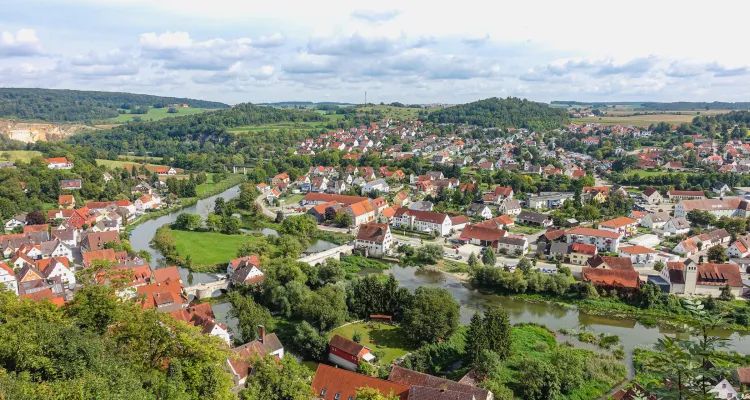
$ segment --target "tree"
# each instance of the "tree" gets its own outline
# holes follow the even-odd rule
[[[344,211],[339,211],[334,215],[333,222],[334,224],[341,227],[349,227],[353,224],[353,220],[350,214]]]
[[[518,268],[525,274],[527,274],[531,272],[532,267],[532,263],[525,257],[521,259],[517,265],[517,269]]]
[[[291,235],[287,234],[282,234],[278,239],[276,244],[281,254],[285,257],[292,259],[297,259],[300,255],[304,249],[303,245],[301,244],[299,239]]]
[[[169,108],[167,112],[167,113],[171,114],[175,114],[179,112],[178,111],[175,107],[169,107]]]
[[[26,219],[28,225],[39,225],[46,224],[47,222],[46,216],[40,210],[36,210],[28,213]]]
[[[207,217],[206,222],[206,228],[210,231],[214,231],[212,232],[218,231],[221,229],[222,223],[222,217],[214,212],[210,212]]]
[[[501,359],[505,359],[510,355],[511,337],[511,327],[509,317],[505,311],[494,306],[485,312],[484,322],[488,345],[489,349],[497,353]]]
[[[356,395],[356,400],[399,400],[399,396],[395,395],[392,389],[389,394],[385,394],[381,393],[378,389],[367,387],[357,388]]]
[[[346,272],[342,265],[340,261],[334,258],[331,258],[327,260],[326,264],[319,267],[318,272],[318,278],[324,283],[335,283],[344,280],[346,276]]]
[[[325,336],[320,334],[317,329],[316,329],[306,321],[303,322],[295,326],[295,333],[292,339],[292,342],[297,352],[303,357],[317,361],[322,361],[326,356],[328,352],[328,340]]]
[[[307,367],[299,363],[291,354],[287,353],[279,362],[275,356],[269,355],[253,363],[255,373],[247,377],[247,389],[240,392],[240,398],[244,400],[309,400],[313,395],[310,385],[311,373]]]
[[[709,212],[695,209],[687,213],[687,219],[694,224],[701,226],[711,226],[717,224],[717,220],[716,216]]]
[[[485,266],[491,267],[495,266],[496,262],[496,257],[494,252],[494,248],[488,247],[482,256],[482,261]]]
[[[560,393],[560,377],[558,371],[550,363],[541,361],[534,358],[525,358],[520,364],[518,381],[524,383],[521,386],[522,398],[530,400],[543,400],[559,398]]]
[[[230,235],[234,235],[239,234],[242,224],[240,219],[230,215],[225,215],[222,219],[222,233]]]
[[[355,330],[352,336],[352,340],[357,343],[361,343],[362,336],[360,332]]]
[[[246,341],[251,340],[256,337],[258,325],[263,325],[269,330],[274,330],[275,322],[268,309],[258,304],[250,297],[244,296],[238,291],[230,291],[227,296],[228,301],[232,304],[230,315],[238,319],[238,323],[242,337]]]
[[[478,360],[483,351],[487,350],[489,348],[489,344],[483,318],[477,310],[471,319],[468,332],[466,336],[466,357],[468,362],[472,364]]]
[[[659,271],[659,272],[663,270],[665,266],[663,261],[658,261],[654,263],[654,270]]]
[[[172,226],[174,229],[183,230],[194,230],[200,228],[202,224],[201,216],[198,214],[181,213],[183,214],[179,214]]]
[[[719,263],[727,261],[727,256],[724,247],[719,244],[716,244],[708,249],[707,254],[709,261],[713,261]]]
[[[225,216],[228,212],[229,210],[226,202],[224,198],[222,197],[217,197],[214,201],[214,213],[221,216]]]
[[[120,304],[112,286],[94,285],[87,285],[77,291],[73,299],[68,305],[68,311],[71,316],[81,328],[90,330],[100,335],[104,333],[113,323],[121,318],[122,313]]]
[[[468,260],[468,264],[470,267],[474,267],[476,266],[478,261],[475,253],[472,252],[469,257]]]
[[[405,311],[402,325],[407,338],[414,344],[433,343],[442,338],[446,338],[452,334],[458,326],[459,312],[459,307],[450,292],[444,289],[438,288],[419,287],[415,291],[410,308]]]
[[[375,367],[371,364],[365,361],[361,361],[357,366],[356,371],[357,373],[362,374],[367,376],[371,376],[374,375],[375,371]]]
[[[278,232],[291,235],[297,237],[304,237],[308,238],[313,237],[317,229],[317,222],[311,215],[305,214],[304,215],[292,216],[284,219]]]
[[[728,283],[720,289],[721,291],[720,295],[718,298],[721,300],[726,301],[730,301],[734,300],[734,294],[732,293],[732,289],[730,285]]]

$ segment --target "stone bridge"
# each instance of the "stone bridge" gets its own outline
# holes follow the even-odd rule
[[[229,280],[226,278],[212,282],[206,283],[202,283],[187,287],[184,288],[186,295],[194,295],[198,299],[210,298],[215,291],[220,290],[228,290],[229,286]]]
[[[340,260],[342,255],[351,255],[354,248],[353,246],[348,244],[340,246],[321,252],[310,254],[297,260],[300,262],[304,262],[312,266],[319,265],[325,265],[327,259],[332,258]]]

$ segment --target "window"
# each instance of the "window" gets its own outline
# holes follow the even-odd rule
[[[335,400],[339,400],[340,398],[340,393],[336,393],[335,397],[334,398]]]
[[[321,392],[321,396],[322,396],[326,395],[327,391],[327,389],[323,389]]]

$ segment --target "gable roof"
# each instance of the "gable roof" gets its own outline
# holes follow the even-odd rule
[[[366,347],[360,344],[336,334],[331,339],[329,342],[330,346],[334,347],[354,356],[358,356],[362,350],[366,348]]]
[[[175,266],[170,266],[172,267],[159,268],[152,271],[153,279],[158,283],[168,282],[170,281],[177,282],[181,282],[181,277],[178,268]]]
[[[619,217],[606,221],[602,222],[598,225],[610,228],[618,228],[637,223],[637,220],[627,217]]]
[[[658,251],[642,246],[638,245],[635,245],[631,246],[619,247],[619,251],[629,254],[645,254],[658,253]]]
[[[618,233],[610,231],[598,229],[579,227],[568,230],[567,235],[571,234],[589,236],[606,238],[615,239],[619,239],[620,235]]]
[[[380,243],[384,241],[386,234],[389,230],[388,224],[369,223],[360,225],[358,233],[356,239]]]
[[[421,221],[429,222],[438,224],[442,224],[446,218],[449,218],[447,214],[437,213],[438,212],[416,210],[400,207],[396,212],[395,217],[399,217],[403,215],[411,216],[415,217],[416,220]]]
[[[507,232],[505,230],[486,227],[481,226],[477,225],[466,225],[462,231],[460,238],[466,240],[473,239],[485,241],[492,242],[496,241],[505,236]]]
[[[395,365],[390,372],[388,380],[395,383],[411,386],[419,386],[440,389],[446,389],[449,391],[471,394],[478,400],[483,400],[488,398],[490,392],[486,389],[470,386],[446,379],[433,376],[423,373],[411,370]]]
[[[639,284],[639,275],[637,271],[633,270],[629,271],[583,267],[582,272],[582,277],[584,281],[588,281],[595,285],[626,288],[638,288]]]
[[[388,381],[329,366],[324,364],[319,364],[311,385],[314,392],[314,398],[333,399],[339,394],[339,400],[345,400],[356,397],[356,392],[358,388],[369,387],[377,390],[388,396],[392,392],[402,400],[409,398],[409,386]]]

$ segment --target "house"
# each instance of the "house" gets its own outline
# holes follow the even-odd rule
[[[538,195],[530,196],[527,200],[528,207],[534,209],[539,209],[543,208],[552,209],[561,207],[565,200],[574,198],[575,194],[571,192],[542,192]]]
[[[507,235],[497,240],[497,249],[499,253],[505,254],[509,254],[519,256],[526,254],[528,250],[528,241],[526,237],[521,235]]]
[[[685,200],[706,199],[704,191],[697,191],[675,190],[669,190],[667,193],[667,198],[672,202],[676,202],[680,200]]]
[[[516,218],[516,222],[526,225],[539,226],[544,228],[552,226],[553,222],[547,215],[534,212],[526,211],[521,211]]]
[[[507,215],[502,215],[476,224],[477,226],[486,227],[494,229],[504,229],[515,226],[515,221]]]
[[[378,179],[367,183],[362,187],[361,194],[366,195],[372,192],[379,193],[390,193],[390,186],[382,179]]]
[[[43,274],[45,278],[51,280],[59,277],[61,282],[69,286],[72,286],[76,284],[76,278],[68,258],[62,257],[56,257],[52,258],[48,258],[35,261],[35,268]]]
[[[397,206],[400,207],[404,207],[408,205],[410,201],[408,194],[404,191],[399,191],[394,197],[392,201],[392,204]]]
[[[747,235],[740,237],[726,249],[726,254],[731,258],[745,258],[750,256],[750,235]]]
[[[632,387],[627,389],[623,388],[616,392],[612,396],[613,400],[636,400],[640,399],[645,400],[657,400],[657,397],[649,392],[641,386],[636,383],[633,383]]]
[[[589,259],[587,262],[587,265],[592,268],[601,268],[613,270],[628,271],[634,271],[633,262],[627,257],[620,257],[604,256],[597,254]]]
[[[147,210],[154,209],[158,208],[161,203],[161,198],[157,195],[147,195],[140,196],[134,203],[136,210],[141,213],[145,212]]]
[[[393,240],[389,226],[386,224],[369,223],[367,224],[360,225],[355,241],[354,248],[357,250],[364,251],[367,256],[381,257],[387,254],[392,247],[393,243]]]
[[[58,198],[58,208],[61,209],[71,209],[75,208],[75,204],[76,204],[74,196],[70,195],[60,195]]]
[[[111,242],[119,244],[121,243],[119,235],[119,232],[113,231],[103,232],[87,233],[82,240],[81,246],[83,250],[90,251],[102,250],[105,244]]]
[[[0,285],[2,285],[8,290],[12,292],[17,296],[19,295],[18,285],[18,281],[16,279],[15,273],[13,268],[4,262],[0,262]]]
[[[736,264],[728,264],[698,263],[691,259],[687,259],[684,263],[677,261],[667,263],[667,267],[660,272],[660,276],[670,284],[670,293],[678,294],[699,295],[705,296],[710,295],[716,297],[720,295],[723,288],[729,285],[731,291],[734,296],[739,297],[743,289],[743,285],[739,269]]]
[[[73,252],[72,248],[77,246],[70,246],[64,243],[58,239],[43,242],[39,245],[40,251],[45,258],[54,257],[63,257],[67,259],[72,262],[73,260]],[[74,234],[75,234],[75,230],[69,230]]]
[[[331,201],[331,202],[319,204],[312,207],[308,209],[307,214],[311,215],[315,218],[318,223],[322,223],[327,220],[332,218],[334,214],[343,209],[338,203]]]
[[[270,182],[271,186],[275,186],[288,185],[291,181],[290,176],[285,172],[278,174],[272,178]]]
[[[514,194],[513,188],[507,187],[498,186],[494,188],[493,193],[496,197],[497,195],[498,200],[511,199],[513,198]]]
[[[410,387],[409,400],[462,400],[466,399],[471,400],[493,400],[494,396],[492,392],[486,389],[442,378],[411,370],[395,365],[393,365],[387,381],[394,383]],[[449,397],[442,397],[442,394],[447,394]],[[416,393],[412,394],[412,392],[416,387]],[[430,391],[427,389],[435,389]]]
[[[183,285],[179,282],[171,282],[153,283],[144,285],[137,287],[136,295],[141,298],[141,305],[143,309],[155,308],[160,311],[169,312],[181,309],[188,306],[188,302],[183,290]]]
[[[632,236],[632,235],[637,232],[638,221],[634,219],[626,217],[619,217],[611,220],[606,221],[599,223],[599,229],[614,232],[620,234],[620,238]]]
[[[548,247],[548,260],[558,260],[565,262],[568,258],[571,253],[571,245],[564,242],[552,242]]]
[[[674,217],[686,217],[689,212],[693,210],[699,210],[708,212],[719,218],[723,216],[730,217],[739,217],[746,218],[750,209],[750,203],[746,200],[737,198],[711,199],[680,200],[675,207],[674,212]]]
[[[720,196],[725,196],[731,190],[729,186],[726,184],[720,181],[716,181],[712,187],[712,191]]]
[[[642,198],[649,204],[659,204],[662,202],[663,198],[659,192],[655,189],[651,187],[648,187],[648,188],[644,190],[642,194]]]
[[[19,214],[15,216],[9,220],[5,223],[5,229],[8,230],[12,230],[16,227],[22,227],[26,225],[27,223],[27,215],[28,214],[24,213],[23,214]]]
[[[387,207],[387,203],[383,197],[378,198],[373,200],[368,198],[360,202],[352,204],[345,208],[344,211],[352,217],[353,226],[358,226],[362,224],[374,221],[377,216],[383,209]]]
[[[576,243],[591,244],[596,246],[599,251],[610,252],[616,252],[619,246],[620,234],[607,230],[577,227],[570,230],[566,233],[567,241],[569,244]]]
[[[596,246],[587,244],[579,243],[573,243],[570,247],[570,263],[576,265],[586,265],[589,259],[597,255],[597,250]],[[567,243],[561,243],[559,244],[565,244],[567,247]]]
[[[407,400],[409,397],[410,386],[396,383],[337,368],[323,364],[319,364],[312,382],[313,399],[340,400],[354,399],[356,396],[357,389],[365,387],[376,389],[385,396],[395,395],[401,400]]]
[[[467,224],[470,224],[470,221],[468,217],[464,215],[459,215],[457,216],[451,217],[452,230],[459,231],[459,230],[463,230]]]
[[[642,226],[651,229],[655,230],[659,230],[663,228],[666,224],[672,217],[666,212],[658,212],[654,213],[650,213],[644,216],[639,223]]]
[[[351,371],[355,371],[360,362],[372,362],[375,358],[370,349],[360,344],[336,334],[329,340],[329,350],[328,361],[340,367]]]
[[[497,248],[498,241],[508,233],[505,230],[479,226],[477,225],[466,225],[462,231],[458,240],[479,246]]]
[[[446,214],[438,213],[430,211],[421,211],[409,209],[401,207],[396,212],[393,219],[393,226],[400,228],[409,228],[423,232],[436,232],[441,236],[450,234],[452,227],[450,217]]]
[[[607,290],[634,291],[640,287],[640,281],[638,272],[634,270],[619,270],[596,268],[590,268],[584,267],[582,270],[582,281],[589,282],[596,287]]]
[[[649,214],[649,212],[645,211],[632,210],[628,217],[636,220],[640,225],[642,221],[642,220],[645,216]]]
[[[82,181],[79,179],[73,179],[71,180],[61,180],[60,183],[60,188],[63,190],[78,190],[82,189]]]
[[[653,267],[654,262],[659,261],[659,251],[638,245],[631,246],[619,247],[618,253],[619,257],[628,257],[634,265],[649,267]]]
[[[522,210],[520,202],[517,200],[510,199],[506,199],[501,201],[499,205],[499,212],[504,214],[511,215],[516,215],[520,214]]]
[[[468,206],[467,211],[467,216],[474,216],[482,218],[486,220],[492,218],[493,216],[491,209],[487,205],[478,203],[473,203]]]
[[[66,157],[55,157],[53,158],[45,158],[44,162],[45,161],[48,165],[48,169],[72,169],[74,165],[73,163],[69,161]]]
[[[176,320],[182,321],[190,325],[200,328],[204,334],[220,337],[227,345],[231,345],[231,339],[230,334],[225,324],[217,322],[210,303],[202,303],[181,309],[170,312],[170,315]]]
[[[227,362],[229,371],[237,388],[244,386],[247,378],[253,371],[252,363],[257,357],[275,356],[280,359],[284,356],[285,352],[283,346],[275,333],[267,333],[264,326],[258,325],[258,338],[245,344],[231,349],[231,354]]]
[[[411,203],[408,208],[412,210],[427,211],[432,211],[433,207],[433,203],[429,201],[423,200],[422,200]]]
[[[143,195],[144,194],[152,194],[153,190],[152,186],[148,183],[144,181],[142,181],[139,183],[131,189],[131,194],[135,194],[139,193]]]
[[[685,218],[673,218],[675,217],[669,219],[663,227],[664,235],[680,235],[688,233],[690,229],[690,222]]]
[[[260,260],[258,255],[248,255],[250,256],[241,257],[230,260],[227,266],[227,275],[231,275],[239,269],[248,265],[260,267]]]

